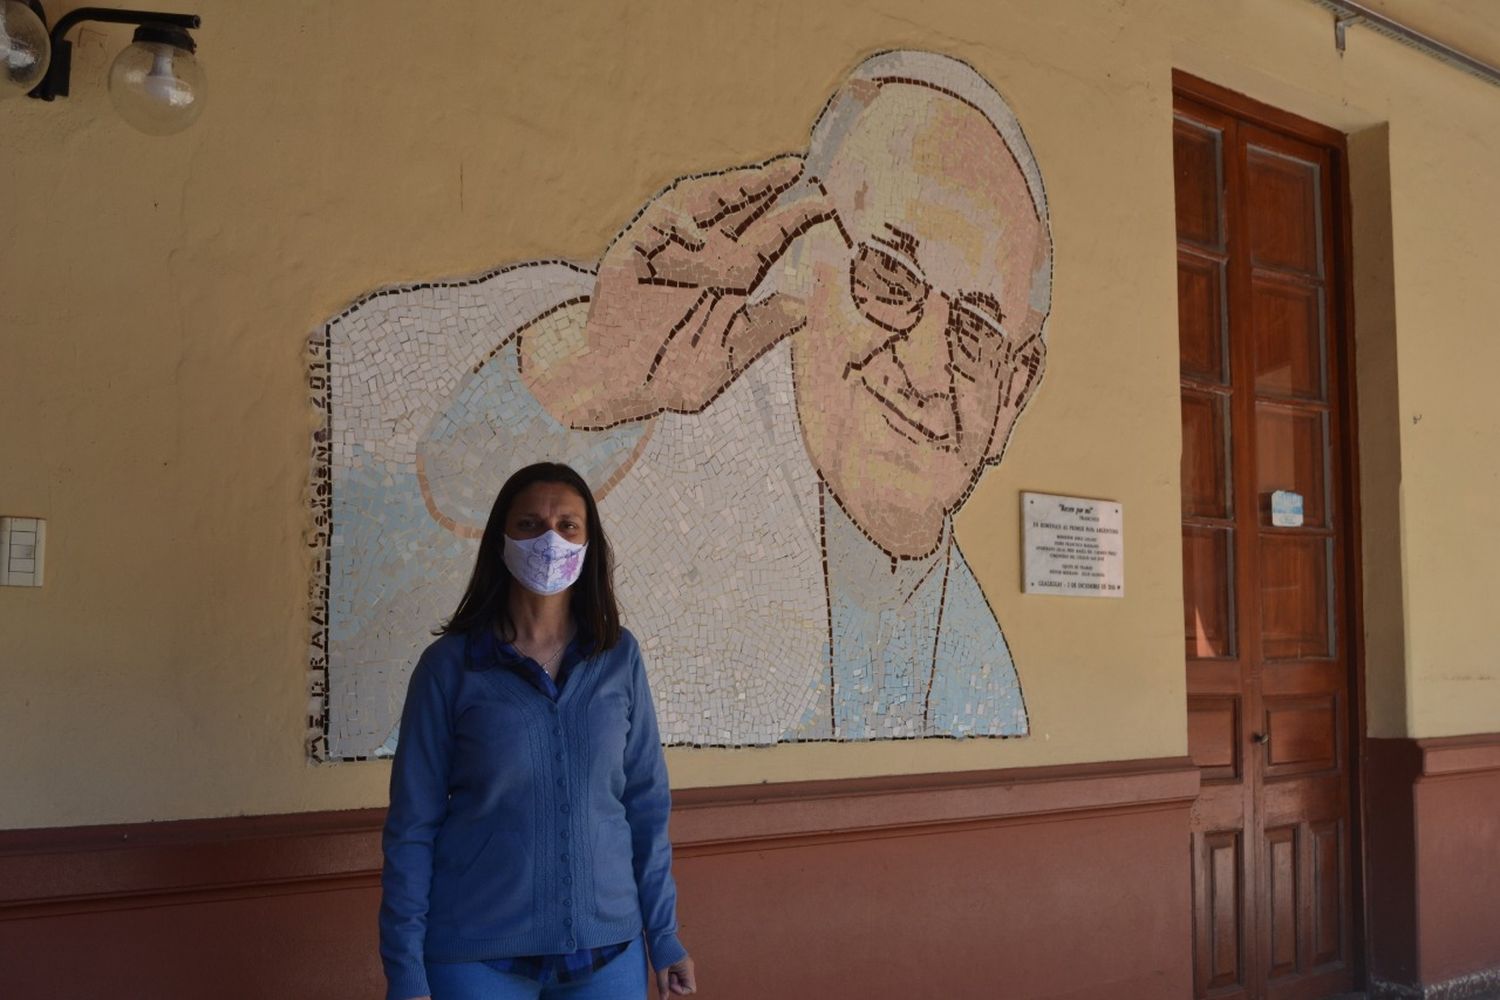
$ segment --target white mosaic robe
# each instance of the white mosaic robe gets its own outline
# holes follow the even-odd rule
[[[330,327],[334,395],[334,532],[330,555],[330,753],[335,757],[389,753],[406,674],[430,626],[452,611],[478,544],[437,523],[441,515],[477,533],[504,478],[525,463],[546,460],[569,462],[593,485],[617,480],[599,503],[615,551],[621,612],[645,651],[665,743],[737,746],[804,740],[1023,735],[1028,721],[1005,639],[945,520],[943,540],[932,557],[895,564],[857,529],[823,490],[799,435],[787,344],[768,352],[701,414],[668,414],[601,432],[569,431],[546,413],[519,378],[513,332],[557,303],[588,294],[592,275],[568,265],[542,264],[507,270],[467,286],[389,292],[366,301]],[[367,368],[380,357],[392,372],[425,373],[430,390]],[[587,305],[575,305],[544,321],[555,325],[580,322]],[[437,377],[434,357],[455,365]],[[541,323],[526,335],[546,335]]]

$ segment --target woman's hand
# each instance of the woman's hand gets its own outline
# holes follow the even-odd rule
[[[656,975],[659,997],[664,998],[695,993],[696,987],[694,964],[691,956],[686,956],[666,969],[657,971]]]

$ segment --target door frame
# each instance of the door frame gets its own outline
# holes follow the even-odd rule
[[[1347,139],[1344,132],[1259,101],[1231,89],[1176,69],[1172,70],[1173,100],[1179,95],[1297,139],[1329,149],[1339,190],[1330,199],[1334,223],[1330,238],[1338,241],[1330,284],[1335,329],[1329,333],[1338,340],[1338,363],[1330,374],[1339,380],[1341,390],[1337,407],[1344,434],[1338,465],[1338,501],[1347,518],[1347,556],[1339,570],[1347,599],[1336,624],[1348,648],[1349,731],[1342,734],[1349,764],[1350,867],[1354,927],[1350,928],[1350,940],[1358,945],[1352,962],[1356,984],[1368,987],[1369,950],[1368,889],[1364,779],[1367,758],[1366,690],[1362,574],[1363,556],[1360,505],[1356,343],[1353,286],[1353,249]]]

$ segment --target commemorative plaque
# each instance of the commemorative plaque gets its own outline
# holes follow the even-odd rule
[[[1124,596],[1123,509],[1118,502],[1036,493],[1022,493],[1024,593],[1117,598]]]

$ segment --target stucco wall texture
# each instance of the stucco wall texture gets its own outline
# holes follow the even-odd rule
[[[175,138],[142,137],[114,115],[103,88],[108,65],[129,32],[90,26],[77,36],[71,98],[0,105],[0,513],[48,518],[47,586],[0,591],[0,827],[27,827],[363,807],[385,802],[386,764],[312,765],[306,755],[309,554],[307,336],[320,321],[377,285],[467,275],[509,260],[593,260],[639,205],[674,177],[805,148],[808,126],[833,88],[865,56],[888,47],[939,51],[971,62],[1019,114],[1045,178],[1056,254],[1047,377],[1000,466],[988,473],[956,521],[959,540],[1021,663],[1033,733],[1025,739],[670,751],[678,787],[1170,756],[1185,753],[1178,464],[1179,431],[1171,146],[1171,71],[1179,68],[1350,133],[1365,543],[1369,731],[1376,736],[1438,736],[1497,729],[1500,684],[1491,627],[1500,533],[1486,528],[1500,495],[1500,401],[1491,385],[1500,360],[1493,317],[1500,313],[1500,91],[1358,28],[1340,57],[1328,15],[1305,0],[830,3],[441,4],[203,0],[199,50],[211,88],[204,118]],[[1024,597],[1020,592],[1020,490],[1117,499],[1126,509],[1127,597],[1117,601]]]

